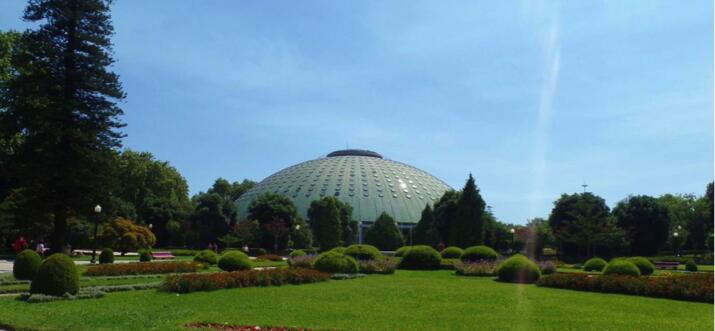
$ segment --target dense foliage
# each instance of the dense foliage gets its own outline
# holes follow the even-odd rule
[[[613,211],[616,222],[618,226],[625,230],[626,236],[629,242],[630,253],[634,255],[642,255],[649,256],[656,255],[661,248],[663,248],[668,238],[670,221],[668,208],[661,202],[657,199],[649,196],[641,195],[636,196],[631,196],[619,202]]]
[[[478,245],[484,243],[484,221],[483,216],[486,204],[482,198],[471,174],[470,174],[466,183],[457,202],[456,216],[449,228],[448,243],[451,246],[467,247],[473,245]]]
[[[138,251],[139,257],[139,261],[142,262],[150,262],[152,259],[152,254],[150,250],[146,249],[142,249]]]
[[[441,256],[435,249],[430,246],[424,245],[414,245],[403,255],[398,268],[404,269],[421,270],[433,270],[440,269],[441,261]]]
[[[464,250],[458,247],[452,246],[448,247],[447,247],[440,252],[442,258],[445,259],[460,259],[464,253]]]
[[[655,271],[655,267],[653,263],[648,259],[643,257],[632,257],[628,258],[628,262],[629,261],[635,265],[639,270],[641,275],[645,276],[650,275]]]
[[[537,282],[537,286],[550,287],[585,291],[634,295],[713,303],[713,278],[711,274],[703,274],[699,273],[687,275],[678,275],[651,277],[638,277],[621,275],[597,276],[575,273],[558,273],[542,278]]]
[[[419,221],[413,229],[413,240],[414,244],[423,245],[428,245],[436,248],[440,242],[440,238],[433,211],[428,203],[423,210]]]
[[[502,262],[497,266],[496,272],[499,280],[508,282],[527,283],[535,282],[541,275],[539,268],[535,263],[524,256],[519,254],[515,254]]]
[[[465,249],[461,257],[462,261],[473,261],[473,262],[485,260],[486,261],[493,261],[497,259],[499,255],[495,250],[487,246],[472,246]]]
[[[214,265],[217,264],[218,260],[218,256],[214,251],[210,250],[203,250],[194,256],[194,261],[201,263],[205,263],[210,265]]]
[[[321,199],[312,201],[307,213],[311,228],[315,238],[316,244],[325,250],[340,246],[341,240],[341,232],[342,228],[340,222],[340,211],[337,205],[337,198],[330,196]]]
[[[586,261],[583,266],[583,270],[588,272],[595,271],[600,272],[604,269],[608,262],[603,259],[598,257],[594,257]]]
[[[399,248],[395,251],[394,257],[401,257],[413,246],[403,246]]]
[[[349,274],[358,272],[359,266],[357,262],[353,257],[332,251],[328,251],[317,256],[313,263],[313,268],[314,268],[323,272],[332,273],[345,273]]]
[[[104,248],[101,252],[99,256],[99,263],[102,264],[110,264],[114,262],[114,252],[112,249],[108,248]]]
[[[260,229],[260,237],[258,241],[261,247],[272,247],[276,250],[285,249],[288,243],[288,237],[295,229],[296,222],[298,218],[296,207],[290,199],[281,195],[270,193],[266,193],[259,196],[251,202],[248,210],[249,212],[248,219],[259,221]]]
[[[168,276],[162,284],[161,290],[169,292],[182,293],[188,293],[198,291],[210,291],[222,289],[252,287],[279,286],[289,284],[295,285],[329,280],[329,274],[314,270],[301,268],[284,269],[252,270],[215,273],[205,273]]]
[[[365,234],[365,243],[375,246],[381,250],[391,251],[401,247],[404,243],[404,239],[401,232],[398,228],[396,223],[392,217],[386,213],[384,211],[367,230]]]
[[[39,268],[42,263],[42,258],[34,250],[26,249],[17,254],[14,261],[13,266],[13,277],[19,280],[32,280],[35,276]]]
[[[393,274],[399,263],[398,259],[392,258],[383,258],[385,259],[373,260],[358,260],[359,268],[360,273],[367,274]]]
[[[238,251],[227,251],[219,258],[218,262],[218,266],[221,270],[226,271],[233,271],[248,270],[252,268],[252,263],[247,255],[242,252]]]
[[[55,253],[46,259],[40,266],[30,286],[30,293],[33,294],[37,293],[55,296],[61,296],[66,293],[75,294],[79,291],[79,274],[73,260],[67,255],[60,253]]]
[[[357,260],[379,260],[383,259],[383,255],[376,247],[371,245],[366,245],[356,244],[348,246],[344,252],[345,255],[351,256]]]
[[[115,220],[109,223],[104,226],[101,235],[101,240],[108,246],[123,253],[139,249],[144,249],[152,247],[156,242],[156,238],[149,228],[135,224],[130,220],[118,216]]]
[[[494,262],[490,261],[468,262],[466,263],[459,261],[452,265],[457,275],[466,276],[494,276],[496,273],[496,265]]]
[[[85,276],[112,276],[135,275],[157,274],[174,273],[180,273],[195,272],[198,270],[199,264],[194,262],[156,262],[152,263],[129,263],[107,264],[86,267],[88,268],[84,273]]]
[[[603,275],[618,275],[637,276],[641,275],[639,268],[633,263],[626,259],[614,259],[607,264],[603,270]]]

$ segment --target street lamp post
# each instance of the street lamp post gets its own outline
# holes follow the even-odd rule
[[[675,255],[678,256],[679,256],[678,251],[679,247],[679,243],[678,238],[679,234],[677,231],[673,233],[674,240],[673,241],[675,248],[674,246]]]
[[[97,236],[99,219],[99,215],[101,212],[102,208],[99,204],[94,207],[94,211],[96,215],[95,218],[95,227],[94,231],[92,257],[91,262],[92,264],[96,263],[96,256]]]
[[[510,228],[509,232],[511,233],[511,240],[510,251],[512,251],[513,253],[515,246],[515,230],[514,228]]]

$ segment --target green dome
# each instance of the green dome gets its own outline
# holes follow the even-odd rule
[[[333,196],[353,207],[353,219],[363,222],[372,222],[383,212],[389,213],[398,223],[417,223],[426,204],[432,204],[441,197],[444,192],[453,189],[437,178],[417,168],[398,162],[385,159],[378,153],[364,150],[341,150],[330,153],[325,157],[304,162],[284,169],[266,178],[244,194],[237,200],[239,211],[239,220],[247,217],[249,204],[258,196],[267,192],[280,194],[289,198],[293,201],[300,215],[305,218],[311,202],[327,196]]]

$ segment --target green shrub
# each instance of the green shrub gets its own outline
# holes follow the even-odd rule
[[[206,249],[208,250],[203,250],[196,254],[194,258],[194,261],[211,265],[216,265],[218,260],[218,256],[214,251]]]
[[[262,248],[250,248],[249,251],[249,255],[254,257],[267,254],[268,253],[266,249]]]
[[[441,256],[435,249],[430,246],[424,245],[416,245],[407,251],[403,256],[399,266],[401,269],[424,270],[429,270],[440,269],[441,263]]]
[[[404,254],[413,246],[403,246],[396,250],[394,256],[396,257],[400,257],[404,256]]]
[[[16,257],[13,266],[13,275],[16,279],[21,280],[32,280],[35,276],[42,262],[42,260],[38,253],[32,250],[27,249],[20,252]]]
[[[327,252],[333,252],[341,254],[344,254],[346,249],[346,247],[336,247],[332,249]]]
[[[60,253],[56,253],[47,258],[40,266],[35,277],[32,282],[30,288],[30,293],[33,294],[37,293],[56,296],[61,296],[66,293],[73,294],[77,294],[79,287],[79,274],[73,261],[69,256]]]
[[[525,256],[520,254],[517,254],[510,257],[497,266],[496,271],[499,280],[508,282],[527,283],[532,283],[539,279],[541,275],[539,268],[536,264]]]
[[[292,251],[289,255],[289,257],[303,256],[308,254],[303,250],[301,249],[299,249]]]
[[[655,271],[655,267],[651,261],[646,258],[642,257],[631,257],[627,259],[629,261],[635,265],[639,270],[641,275],[651,275]]]
[[[498,253],[490,247],[486,246],[473,246],[464,250],[464,251],[461,257],[462,261],[470,261],[474,262],[479,261],[495,261],[498,257]]]
[[[356,260],[352,257],[332,251],[328,251],[317,256],[313,263],[313,268],[323,272],[332,273],[357,273],[359,268]]]
[[[464,250],[458,247],[454,246],[451,246],[446,248],[440,253],[442,258],[445,259],[460,259],[464,253]]]
[[[687,261],[685,265],[685,270],[690,272],[694,272],[698,271],[698,268],[694,261],[691,259]]]
[[[152,259],[151,251],[149,250],[143,249],[145,250],[140,250],[138,251],[139,255],[139,261],[142,262],[150,262]]]
[[[614,259],[607,264],[603,270],[603,275],[619,275],[640,276],[640,271],[638,267],[627,259]]]
[[[601,272],[607,264],[607,262],[603,259],[598,257],[594,257],[586,261],[584,265],[583,266],[583,270],[588,272],[593,271]]]
[[[351,245],[346,248],[344,254],[350,256],[351,256],[357,260],[382,260],[383,256],[381,252],[374,246],[370,245],[365,245],[357,244],[355,245]]]
[[[114,262],[114,253],[112,249],[110,248],[104,248],[101,252],[99,256],[99,263],[102,264],[110,264]]]
[[[218,267],[222,270],[226,271],[230,271],[247,270],[252,268],[252,264],[248,256],[242,252],[238,251],[229,251],[224,253],[218,261]]]

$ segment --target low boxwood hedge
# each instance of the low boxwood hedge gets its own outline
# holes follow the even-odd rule
[[[332,273],[357,273],[359,269],[358,262],[353,257],[332,251],[328,251],[317,256],[313,263],[313,268],[323,272]]]
[[[33,250],[26,249],[17,254],[14,261],[13,266],[13,275],[15,279],[22,280],[32,280],[35,276],[42,263],[42,258]]]
[[[440,269],[442,259],[440,255],[435,249],[430,246],[424,245],[415,245],[405,253],[400,261],[399,268],[403,269],[420,270],[431,270]]]
[[[468,262],[487,261],[495,261],[498,257],[498,253],[493,249],[487,246],[479,245],[481,246],[475,246],[469,247],[465,249],[461,257],[462,261]]]
[[[647,258],[641,257],[632,257],[628,258],[628,262],[629,261],[635,265],[639,270],[641,275],[645,276],[647,275],[651,275],[655,271],[655,267],[653,263],[649,260]]]
[[[223,254],[218,261],[218,266],[221,270],[226,271],[231,271],[248,270],[252,268],[252,264],[249,258],[245,253],[238,251],[228,251]]]
[[[114,262],[114,253],[112,249],[110,248],[104,248],[101,252],[99,256],[99,263],[102,264],[110,264]]]
[[[394,257],[400,257],[404,256],[404,254],[413,246],[403,246],[399,248],[395,251]]]
[[[308,254],[303,250],[301,249],[299,249],[292,251],[289,255],[289,257],[303,256]]]
[[[168,292],[181,293],[186,293],[198,291],[209,291],[221,289],[250,287],[261,286],[280,286],[286,284],[294,284],[294,285],[324,281],[329,279],[329,274],[309,269],[298,268],[294,269],[283,269],[251,270],[215,273],[201,273],[182,275],[175,275],[167,277],[161,285],[160,290]]]
[[[627,259],[614,259],[608,263],[603,270],[603,275],[618,275],[639,276],[641,275],[638,267]]]
[[[143,249],[138,251],[139,255],[139,261],[142,262],[150,262],[152,259],[151,251],[147,249]]]
[[[144,263],[140,262],[130,263],[106,264],[92,266],[88,266],[83,276],[114,276],[137,275],[157,274],[176,273],[197,272],[199,264],[194,262],[183,262],[175,261],[173,262],[166,262]]]
[[[583,266],[583,270],[589,272],[593,271],[600,272],[601,272],[606,265],[607,265],[607,261],[603,259],[598,257],[594,257],[586,261],[584,265]]]
[[[499,280],[508,282],[525,283],[532,283],[539,279],[541,275],[538,265],[525,256],[520,254],[517,254],[510,257],[497,266],[496,271]]]
[[[194,261],[211,265],[213,265],[217,264],[218,260],[218,255],[212,250],[210,250],[206,249],[208,250],[203,250],[196,254],[194,258]]]
[[[77,294],[79,287],[79,274],[73,260],[67,255],[59,253],[55,253],[45,260],[40,266],[30,286],[30,294],[36,293],[55,296],[61,296],[67,293],[72,295]]]
[[[445,259],[460,259],[464,253],[464,250],[458,247],[454,246],[451,246],[444,249],[440,252],[442,258]]]
[[[345,255],[351,256],[357,260],[383,260],[383,255],[375,246],[360,244],[351,245],[346,248],[344,252]]]

